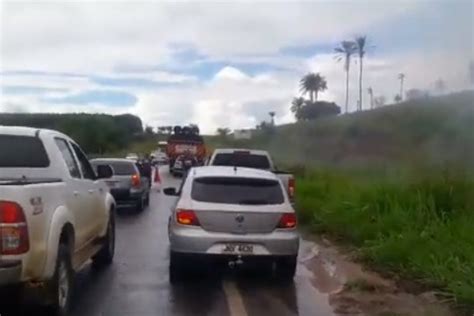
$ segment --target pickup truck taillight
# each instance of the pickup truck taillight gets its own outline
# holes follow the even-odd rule
[[[178,209],[176,212],[176,221],[180,224],[184,225],[199,226],[200,224],[198,219],[194,211],[190,210]]]
[[[131,182],[132,180],[132,186],[135,187],[139,187],[141,183],[140,175],[139,174],[136,174],[132,175]]]
[[[291,228],[295,228],[297,224],[297,221],[295,213],[283,213],[281,217],[278,225],[277,228],[286,228],[284,229]]]
[[[0,254],[5,255],[17,255],[25,253],[29,250],[29,243],[28,230],[25,216],[22,207],[14,202],[4,201],[0,201]]]
[[[290,200],[293,200],[295,196],[296,184],[296,182],[294,178],[290,178],[288,182],[288,193]]]

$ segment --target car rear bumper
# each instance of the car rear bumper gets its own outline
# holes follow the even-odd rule
[[[110,193],[114,198],[117,204],[127,204],[133,201],[139,200],[142,197],[143,193],[142,191],[136,191],[134,192],[129,189],[111,189]]]
[[[8,285],[18,283],[21,281],[21,277],[22,269],[21,261],[16,260],[14,261],[0,261],[0,286]]]
[[[200,228],[194,228],[178,225],[173,225],[170,231],[170,250],[176,252],[181,253],[204,254],[208,255],[225,256],[230,254],[223,252],[223,247],[228,244],[244,244],[253,245],[253,253],[249,256],[290,256],[297,255],[299,246],[299,236],[296,230],[287,231],[281,230],[275,230],[274,232],[265,234],[233,234],[208,232]]]

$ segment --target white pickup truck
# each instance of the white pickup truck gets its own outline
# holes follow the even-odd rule
[[[243,167],[266,170],[274,173],[281,180],[283,187],[287,189],[288,196],[291,202],[294,203],[295,193],[295,179],[293,175],[287,172],[277,170],[270,155],[267,151],[247,149],[236,149],[227,148],[223,149],[216,149],[210,158],[207,165],[216,166],[230,166]]]
[[[112,168],[106,165],[99,166],[96,174],[80,147],[67,136],[55,131],[20,127],[0,127],[0,290],[9,295],[0,294],[0,305],[10,303],[18,306],[27,303],[41,304],[50,307],[49,315],[66,315],[69,307],[74,273],[91,259],[94,266],[103,266],[111,263],[114,255],[115,239],[115,221],[114,216],[115,202],[106,185],[100,179],[112,176]]]

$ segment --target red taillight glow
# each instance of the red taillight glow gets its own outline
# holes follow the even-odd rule
[[[200,226],[199,221],[194,211],[190,210],[184,210],[180,209],[176,211],[176,219],[179,224],[185,225]]]
[[[140,175],[136,174],[134,174],[131,179],[132,181],[132,186],[135,187],[139,187],[141,183]]]
[[[25,216],[22,208],[17,203],[5,201],[0,201],[0,254],[5,255],[16,255],[26,253],[29,249],[29,242],[27,225]]]
[[[278,225],[278,228],[295,228],[297,224],[297,222],[296,215],[293,213],[284,213],[281,217],[280,221]]]
[[[296,184],[296,182],[294,178],[290,178],[288,184],[288,193],[290,200],[293,200],[295,196]]]

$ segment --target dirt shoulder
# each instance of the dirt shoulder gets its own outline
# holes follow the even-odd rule
[[[355,261],[353,252],[338,246],[325,238],[318,238],[309,234],[304,234],[300,259],[306,269],[305,273],[311,274],[313,286],[321,292],[329,296],[329,302],[333,308],[336,315],[370,315],[449,316],[458,314],[445,303],[438,298],[435,292],[422,290],[412,291],[401,284],[397,281],[384,277],[378,273],[369,270]]]

